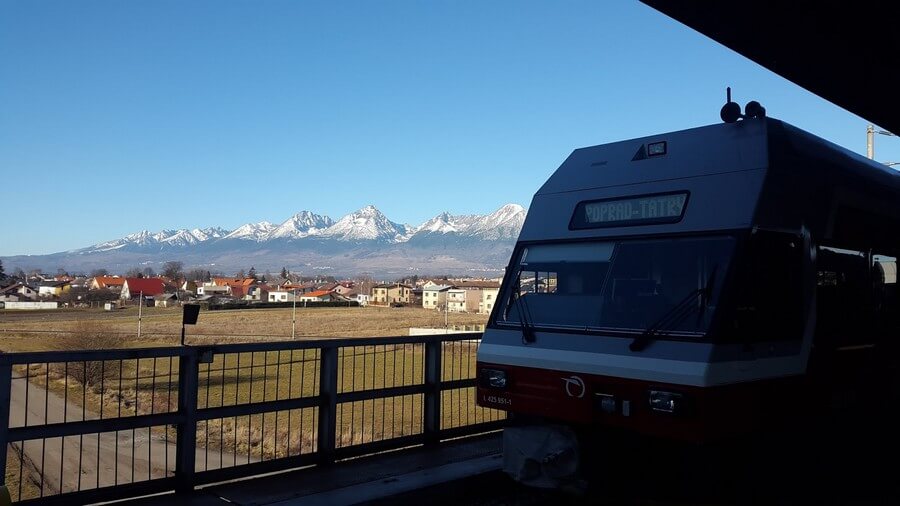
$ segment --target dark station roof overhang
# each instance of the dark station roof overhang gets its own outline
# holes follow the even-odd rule
[[[743,0],[639,0],[647,5],[686,25],[819,96],[895,133],[900,133],[900,101],[896,98],[900,45],[894,31],[900,29],[900,23],[895,14],[896,5],[891,2],[855,2]]]

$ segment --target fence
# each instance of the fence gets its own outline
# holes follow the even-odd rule
[[[176,347],[64,352],[0,354],[0,463],[13,500],[30,503],[81,502],[115,499],[170,490],[187,491],[199,485],[312,464],[330,464],[338,460],[488,431],[502,426],[504,413],[475,406],[475,358],[480,334],[277,342],[196,347]]]

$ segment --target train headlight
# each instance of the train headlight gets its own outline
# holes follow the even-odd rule
[[[481,370],[481,385],[484,387],[496,389],[503,389],[507,387],[508,379],[506,371],[486,368]]]
[[[649,402],[650,408],[654,411],[668,413],[678,413],[683,407],[682,405],[684,401],[682,395],[677,393],[654,390],[649,391]]]

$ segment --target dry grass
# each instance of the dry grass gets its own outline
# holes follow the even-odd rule
[[[91,322],[91,328],[122,339],[127,347],[176,345],[180,342],[181,322],[181,308],[144,308],[141,325],[141,339],[137,340],[138,308],[130,308],[114,312],[93,309],[61,310],[54,312],[0,311],[0,350],[8,352],[67,349],[59,338],[75,333],[85,320]],[[377,337],[407,335],[409,327],[444,327],[444,314],[421,308],[393,308],[365,307],[361,308],[298,308],[296,312],[296,337],[306,339],[317,337]],[[188,327],[187,342],[193,344],[203,344],[269,341],[290,339],[291,331],[292,309],[286,308],[218,311],[202,311],[197,325]],[[488,316],[476,314],[450,314],[449,319],[450,325],[471,325],[484,324]]]
[[[20,474],[20,459],[18,450],[10,444],[7,449],[7,454],[5,475],[5,479],[4,483],[12,497],[40,497],[40,485],[34,481],[32,474],[25,471]],[[25,479],[20,481],[20,475],[25,473]]]

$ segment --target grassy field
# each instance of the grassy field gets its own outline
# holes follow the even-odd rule
[[[137,339],[138,309],[134,307],[113,312],[108,312],[96,309],[71,309],[51,311],[16,311],[0,310],[0,352],[71,349],[72,345],[63,339],[76,333],[86,322],[90,322],[90,328],[109,336],[101,345],[111,343],[119,347],[174,345],[179,343],[181,328],[181,308],[144,308],[141,320],[141,339]],[[412,307],[402,308],[365,307],[361,308],[298,308],[296,312],[296,337],[306,339],[317,337],[375,337],[407,335],[409,327],[444,327],[444,315],[435,311]],[[201,311],[198,324],[187,328],[187,342],[193,344],[218,344],[291,339],[292,309]],[[477,325],[486,323],[486,315],[472,314],[449,314],[450,325]]]

